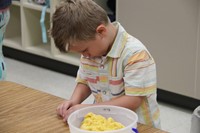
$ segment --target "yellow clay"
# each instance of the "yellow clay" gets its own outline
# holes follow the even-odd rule
[[[91,112],[87,114],[86,114],[83,121],[82,122],[81,126],[80,128],[85,130],[92,131],[108,131],[120,129],[125,127],[121,124],[122,123],[117,122],[110,117],[107,119],[104,117],[100,115],[97,115]]]

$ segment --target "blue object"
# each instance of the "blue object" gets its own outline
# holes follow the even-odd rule
[[[3,52],[3,48],[2,50],[3,44],[4,34],[6,30],[6,27],[8,23],[10,18],[10,14],[9,9],[6,9],[1,12],[0,10],[0,81],[5,79],[6,75],[6,65],[4,59]]]
[[[44,21],[45,23],[45,17],[47,8],[51,7],[50,6],[50,1],[48,0],[46,0],[46,4],[47,5],[43,6],[41,15],[40,22],[42,34],[42,39],[43,43],[47,43],[47,34],[46,27]]]
[[[139,133],[137,129],[136,128],[132,128],[132,131],[135,133]]]

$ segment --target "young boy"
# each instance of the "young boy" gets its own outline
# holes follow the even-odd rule
[[[1,0],[0,3],[0,81],[5,79],[6,75],[6,68],[3,55],[2,49],[3,45],[2,47],[3,43],[4,35],[6,28],[7,25],[10,17],[9,6],[10,6],[12,1],[10,0]]]
[[[76,80],[77,84],[73,93],[70,99],[65,101],[58,106],[57,113],[66,121],[69,115],[74,111],[87,106],[100,105],[112,105],[124,107],[133,110],[138,114],[139,122],[158,128],[160,127],[159,113],[158,104],[156,98],[156,68],[154,60],[144,45],[138,40],[126,32],[119,22],[111,23],[108,18],[106,12],[92,0],[64,0],[56,10],[52,19],[53,25],[51,30],[51,34],[58,49],[63,52],[67,52],[67,51],[79,53],[82,55],[80,61],[80,66],[78,71]],[[80,104],[92,93],[95,98],[95,104]]]

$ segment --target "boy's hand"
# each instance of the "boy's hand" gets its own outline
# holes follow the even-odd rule
[[[58,115],[64,118],[65,114],[69,108],[73,105],[73,102],[71,100],[67,100],[65,101],[58,106],[56,110],[57,114]]]
[[[75,105],[71,107],[67,110],[64,112],[63,121],[66,122],[70,114],[77,110],[78,110],[85,107],[90,106],[90,104],[78,104],[76,105]]]

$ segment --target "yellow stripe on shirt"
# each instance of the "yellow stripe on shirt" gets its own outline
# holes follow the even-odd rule
[[[157,85],[156,87],[155,83],[154,85],[148,87],[142,88],[125,88],[125,90],[126,94],[130,95],[128,94],[132,95],[131,94],[137,95],[138,94],[139,95],[144,94],[148,94],[155,93]]]
[[[145,97],[141,105],[141,107],[144,119],[146,124],[150,126],[154,126],[153,125],[152,121],[149,107],[147,102],[148,102],[147,98]]]

